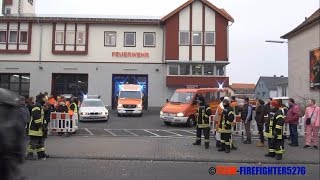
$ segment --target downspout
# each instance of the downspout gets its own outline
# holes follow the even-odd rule
[[[229,45],[230,47],[229,43],[230,45],[229,40],[229,26],[230,28],[233,24],[233,21],[231,24],[227,26],[227,50],[228,62],[229,60]]]
[[[166,35],[165,26],[161,25],[160,27],[162,28],[163,32],[163,38],[162,43],[163,41],[162,52],[162,64],[166,63],[165,62],[165,39]]]
[[[43,30],[43,24],[41,23],[40,22],[38,18],[38,23],[40,26],[40,39],[39,46],[40,44],[39,51],[39,55],[38,60],[40,65],[41,65],[42,59],[42,40],[43,36],[42,38]]]

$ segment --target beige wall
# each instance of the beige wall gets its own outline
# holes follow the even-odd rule
[[[120,25],[90,25],[89,32],[89,44],[88,55],[56,55],[52,54],[52,32],[53,24],[44,24],[42,34],[42,50],[41,61],[59,61],[102,62],[127,62],[142,63],[140,62],[149,63],[162,63],[163,43],[163,31],[160,26],[142,26],[134,25],[130,26]],[[1,55],[0,60],[7,60],[32,61],[39,61],[40,42],[40,38],[41,30],[40,25],[34,23],[32,31],[32,45],[30,54],[9,54]],[[112,52],[149,52],[149,58],[134,58],[116,57],[112,57]],[[104,47],[104,31],[117,31],[117,47]],[[156,47],[143,47],[143,32],[156,32]],[[136,32],[136,47],[124,47],[124,31]]]
[[[202,32],[203,26],[203,20],[202,18],[203,14],[203,10],[202,3],[198,1],[192,3],[192,31],[198,32]],[[179,30],[182,31],[189,31],[190,29],[190,10],[191,6],[188,6],[179,12]],[[215,32],[215,11],[206,6],[205,9],[205,31]],[[202,61],[202,46],[193,46],[192,49],[192,61]],[[180,46],[179,49],[179,60],[182,61],[189,61],[189,46]],[[215,61],[215,46],[206,46],[205,49],[205,60],[208,61]],[[202,35],[202,44],[204,41],[204,35]],[[192,43],[192,39],[190,39],[190,43]]]
[[[320,104],[319,100],[320,98],[320,90],[310,90],[309,71],[309,51],[319,47],[320,45],[320,23],[311,28],[302,32],[299,34],[289,39],[288,44],[288,64],[289,96],[301,101],[302,99],[299,97],[308,98],[313,98],[317,100],[317,104]]]

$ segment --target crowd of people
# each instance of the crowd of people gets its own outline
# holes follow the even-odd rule
[[[72,96],[68,101],[64,96],[60,95],[56,97],[47,95],[49,93],[39,93],[34,100],[33,96],[26,99],[26,98],[22,96],[19,99],[20,106],[18,111],[18,115],[21,122],[25,123],[25,131],[26,136],[29,140],[26,159],[28,160],[32,160],[36,159],[33,154],[37,152],[38,158],[44,160],[49,157],[45,152],[44,143],[47,137],[48,133],[48,125],[50,122],[50,117],[52,112],[56,112],[73,114],[78,112],[78,99]],[[65,133],[65,135],[70,137],[71,133]],[[60,135],[64,134],[64,133],[60,133]]]
[[[244,144],[251,144],[251,126],[253,118],[256,122],[259,133],[259,142],[255,145],[258,147],[264,147],[266,138],[268,142],[268,153],[264,156],[269,157],[274,157],[278,160],[282,160],[282,156],[285,151],[284,147],[285,143],[286,135],[284,131],[285,124],[289,124],[290,135],[288,138],[290,142],[288,145],[295,147],[299,146],[298,135],[298,130],[299,120],[302,115],[301,113],[301,109],[294,99],[290,98],[288,103],[288,107],[283,104],[282,100],[269,98],[266,103],[260,99],[257,100],[254,108],[250,103],[249,98],[244,98],[244,104],[240,107],[235,97],[228,98],[223,96],[220,100],[221,102],[215,113],[216,127],[215,135],[216,139],[216,146],[220,152],[230,153],[230,150],[237,148],[232,140],[232,129],[235,129],[236,120],[237,115],[239,116],[245,128],[246,140],[242,140]],[[303,118],[306,130],[305,141],[304,148],[313,148],[318,149],[319,143],[318,133],[320,124],[320,107],[317,106],[315,99],[309,99]],[[196,117],[197,126],[196,141],[193,145],[201,145],[201,136],[203,131],[205,142],[205,148],[209,149],[210,116],[214,114],[202,95],[197,95],[196,99],[198,103],[198,107]],[[253,116],[253,111],[255,111],[255,116]]]

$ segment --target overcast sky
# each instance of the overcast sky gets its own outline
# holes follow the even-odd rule
[[[279,40],[280,36],[288,32],[304,21],[305,16],[309,16],[319,8],[319,0],[208,0],[212,3],[220,8],[226,9],[228,13],[232,15],[236,22],[230,28],[230,64],[227,69],[227,74],[230,78],[230,82],[256,83],[260,76],[285,75],[286,77],[288,73],[287,64],[287,44],[283,44],[265,43],[265,40]],[[158,16],[162,17],[188,0],[88,0],[35,0],[36,6],[36,13],[41,14],[77,14],[100,15],[129,15]]]

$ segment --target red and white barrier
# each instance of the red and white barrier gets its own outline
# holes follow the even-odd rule
[[[62,113],[52,112],[50,118],[50,120],[49,129],[51,133],[58,132],[75,132],[78,128],[77,124],[78,120],[78,115],[76,114],[71,115],[68,113]]]

